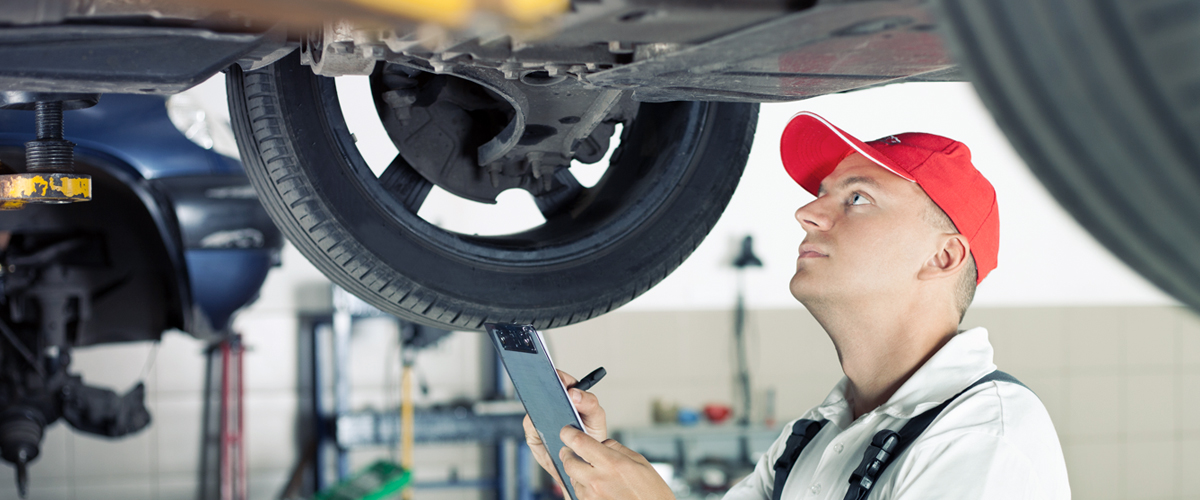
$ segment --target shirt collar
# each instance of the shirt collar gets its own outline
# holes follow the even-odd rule
[[[993,350],[988,340],[988,331],[984,328],[978,327],[959,333],[953,337],[906,381],[887,402],[874,411],[884,413],[896,418],[907,419],[934,407],[960,392],[976,380],[996,369],[993,360]],[[851,422],[852,412],[846,399],[846,392],[849,382],[844,376],[815,411],[845,429]]]

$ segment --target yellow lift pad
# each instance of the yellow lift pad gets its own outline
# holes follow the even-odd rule
[[[87,201],[92,199],[91,176],[72,173],[54,173],[32,172],[0,175],[0,209],[8,210],[21,208],[28,203],[67,203]]]
[[[453,27],[462,27],[476,10],[497,10],[519,22],[526,23],[533,23],[568,12],[570,5],[570,0],[341,0],[346,2],[361,5],[380,12],[396,15],[424,22],[430,22]]]

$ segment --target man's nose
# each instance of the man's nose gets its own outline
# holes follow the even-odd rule
[[[818,198],[796,210],[795,217],[805,231],[816,230],[828,230],[832,222],[821,206],[822,198]]]

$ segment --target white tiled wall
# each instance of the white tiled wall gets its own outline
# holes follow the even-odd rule
[[[1032,387],[1048,408],[1063,442],[1075,499],[1200,499],[1200,484],[1189,479],[1200,463],[1196,450],[1200,441],[1200,318],[1179,307],[1051,308],[982,308],[970,311],[963,326],[988,326],[998,365]],[[196,497],[204,362],[202,343],[182,334],[169,332],[155,352],[148,343],[78,349],[74,365],[90,383],[125,391],[141,377],[151,356],[154,362],[145,379],[154,422],[145,432],[113,441],[74,433],[61,422],[49,428],[40,459],[31,467],[31,499],[135,498],[192,499]],[[729,311],[617,312],[585,323],[546,332],[552,354],[559,367],[577,375],[603,365],[609,374],[594,390],[604,404],[612,427],[649,426],[651,403],[656,399],[697,408],[708,402],[734,402],[732,315]],[[298,458],[298,325],[292,305],[248,310],[237,322],[249,349],[245,360],[247,445],[251,498],[276,498]],[[776,420],[786,421],[821,401],[841,374],[831,342],[803,308],[750,311],[746,330],[756,399],[753,418],[762,419],[763,396],[770,387],[777,393]],[[418,357],[417,372],[429,387],[428,395],[418,395],[418,404],[479,397],[485,344],[479,334],[460,331]],[[357,324],[350,365],[357,407],[394,406],[398,372],[394,328],[385,320],[368,320]],[[480,445],[418,446],[417,480],[442,481],[452,473],[463,479],[487,477]],[[478,493],[461,490],[418,491],[417,499],[478,497]],[[0,473],[0,499],[16,498],[10,468]],[[382,449],[352,455],[353,468],[392,452]]]
[[[968,313],[963,327],[987,326],[999,366],[1028,384],[1044,402],[1061,437],[1075,499],[1200,499],[1200,485],[1190,479],[1200,460],[1193,451],[1200,443],[1200,318],[1183,308],[1163,307],[1027,308],[979,308]],[[603,364],[610,375],[594,389],[605,408],[612,427],[649,426],[651,403],[656,399],[697,408],[708,402],[733,404],[732,314],[718,311],[621,312],[550,332],[551,349],[559,368],[579,375]],[[807,312],[799,309],[751,311],[747,330],[755,396],[760,398],[770,386],[777,392],[777,420],[785,421],[820,403],[841,374],[831,342]],[[762,405],[757,404],[752,418],[761,419]]]

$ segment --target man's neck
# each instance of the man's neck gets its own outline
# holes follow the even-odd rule
[[[887,402],[891,397],[924,363],[956,334],[958,324],[933,308],[923,307],[916,304],[898,307],[894,304],[880,304],[876,300],[874,305],[858,304],[834,308],[806,305],[834,342],[842,368],[849,381],[846,395],[855,419]]]

